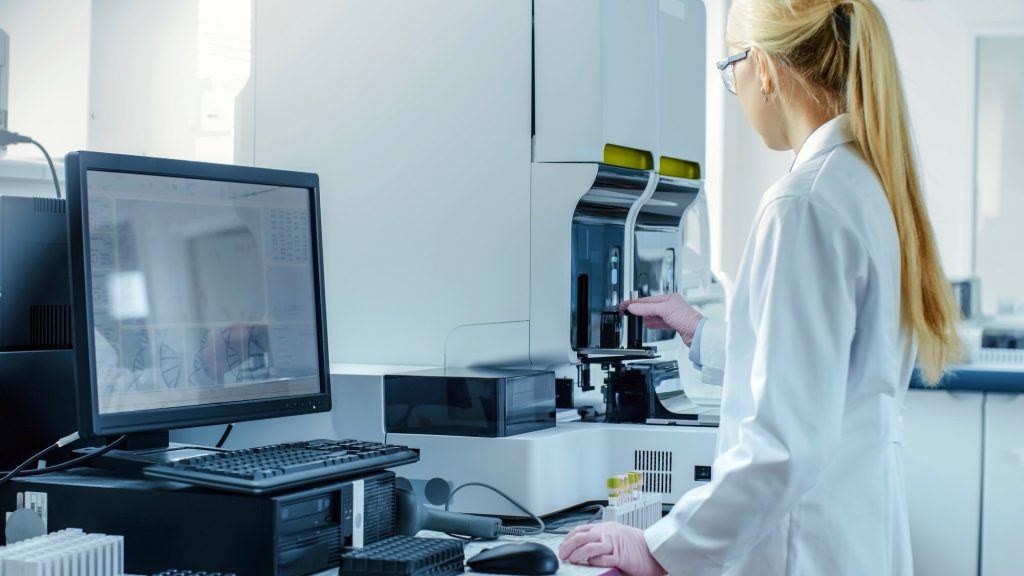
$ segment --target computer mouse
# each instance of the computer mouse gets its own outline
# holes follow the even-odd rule
[[[554,574],[558,571],[559,565],[558,559],[554,552],[546,546],[533,542],[505,544],[486,549],[469,559],[466,563],[471,570],[484,573],[503,574],[522,576],[541,576]]]

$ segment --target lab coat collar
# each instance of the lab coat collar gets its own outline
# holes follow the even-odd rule
[[[846,114],[840,114],[822,125],[809,135],[796,156],[790,169],[791,171],[820,154],[853,140],[848,131]]]

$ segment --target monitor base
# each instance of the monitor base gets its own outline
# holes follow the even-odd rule
[[[166,430],[160,432],[129,435],[122,448],[115,449],[89,462],[92,467],[116,470],[141,469],[154,464],[170,464],[181,459],[225,451],[217,448],[174,443],[169,443],[169,434]],[[79,455],[84,455],[95,451],[100,448],[83,448],[74,452]]]

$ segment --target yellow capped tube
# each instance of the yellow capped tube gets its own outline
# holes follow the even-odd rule
[[[633,471],[628,474],[630,481],[631,488],[633,499],[639,500],[641,495],[642,489],[642,477],[639,472]]]
[[[622,495],[620,499],[622,503],[626,503],[632,501],[632,493],[630,485],[630,480],[628,474],[622,474],[617,476],[620,480],[621,491]]]
[[[608,499],[609,506],[619,506],[622,502],[622,481],[620,476],[612,476],[607,479]]]

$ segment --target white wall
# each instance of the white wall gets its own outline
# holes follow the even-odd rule
[[[31,136],[44,145],[56,160],[69,151],[87,147],[87,95],[89,64],[89,33],[91,14],[91,1],[84,0],[0,0],[0,26],[10,37],[11,60],[9,102],[10,108],[10,130]],[[8,158],[42,158],[34,146],[20,145],[8,147]]]
[[[304,3],[300,12],[287,0],[258,0],[255,13],[255,161],[257,165],[318,172],[320,179],[330,355],[333,362],[444,364],[446,339],[458,326],[523,322],[529,318],[530,104],[530,2],[526,0],[452,0],[370,2],[323,0]]]
[[[725,42],[725,27],[730,2],[709,0],[707,4],[709,28],[708,37],[708,84],[707,165],[706,186],[711,224],[712,265],[720,279],[730,280],[735,278],[759,198],[764,191],[787,171],[793,154],[769,151],[746,120],[735,96],[725,89],[714,63],[729,55]]]
[[[199,109],[199,82],[196,76],[197,0],[149,0],[145,2],[130,0],[94,0],[91,45],[89,144],[92,150],[187,159],[194,159],[194,133],[198,131]]]

